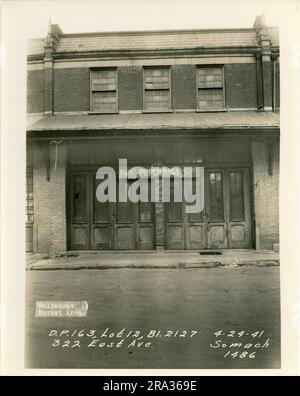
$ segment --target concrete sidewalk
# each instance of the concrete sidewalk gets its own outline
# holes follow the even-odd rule
[[[68,269],[72,270],[89,269],[133,268],[210,268],[225,266],[243,266],[247,265],[262,266],[279,266],[279,253],[272,251],[240,250],[225,250],[218,254],[206,254],[202,255],[197,251],[168,251],[158,252],[154,251],[144,252],[115,251],[74,252],[68,252],[64,255],[54,257],[44,254],[27,254],[27,270],[63,270]]]

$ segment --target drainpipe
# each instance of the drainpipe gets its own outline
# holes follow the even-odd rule
[[[54,111],[54,74],[54,60],[53,56],[57,47],[62,32],[58,25],[52,25],[50,19],[49,22],[48,33],[45,40],[44,51],[44,57],[43,61],[44,67],[44,115],[52,115]]]
[[[273,54],[272,55],[273,73],[272,72],[273,78],[273,87],[272,104],[273,112],[277,111],[276,110],[276,75],[277,69],[276,64],[277,58],[278,60],[278,56],[277,54]]]
[[[262,70],[261,63],[261,54],[262,53],[259,52],[255,53],[256,63],[256,68],[257,92],[257,107],[258,111],[260,111],[264,109],[263,90]]]

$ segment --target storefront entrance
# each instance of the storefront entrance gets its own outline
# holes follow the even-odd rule
[[[175,202],[165,203],[166,227],[166,249],[215,249],[238,248],[251,248],[252,244],[251,231],[250,181],[249,168],[228,169],[205,169],[205,207],[203,213],[189,214],[186,213],[186,204]]]
[[[70,175],[70,183],[69,187],[71,207],[69,213],[69,233],[70,249],[79,250],[87,250],[92,249],[101,250],[105,249],[128,250],[150,250],[154,249],[154,205],[151,203],[134,203],[129,202],[121,203],[100,203],[96,198],[96,187],[98,182],[95,177],[95,172],[72,172]]]
[[[163,203],[164,208],[165,249],[171,250],[252,248],[250,182],[249,168],[205,168],[205,207],[203,212],[192,214],[186,213],[186,204],[178,202]],[[151,250],[155,249],[155,203],[133,203],[129,202],[101,203],[96,199],[96,188],[98,182],[95,177],[95,171],[71,171],[68,178],[69,182],[68,189],[70,208],[68,215],[69,229],[69,249],[74,250]]]

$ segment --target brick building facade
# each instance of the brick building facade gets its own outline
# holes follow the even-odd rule
[[[278,29],[266,26],[259,16],[251,29],[240,29],[70,34],[64,34],[57,25],[50,25],[47,38],[30,40],[28,58],[28,92],[26,238],[28,252],[64,252],[68,250],[117,249],[136,250],[230,249],[235,248],[273,249],[279,242],[278,188],[279,184],[279,50]],[[184,209],[186,203],[99,203],[95,198],[96,179],[95,172],[99,166],[111,166],[117,169],[119,158],[127,158],[129,166],[203,166],[205,170],[205,209],[201,214],[187,215]]]

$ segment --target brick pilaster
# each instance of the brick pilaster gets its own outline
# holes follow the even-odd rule
[[[272,76],[271,53],[271,43],[268,31],[263,16],[260,16],[255,19],[254,27],[256,31],[257,40],[260,46],[261,56],[261,62],[263,101],[263,109],[266,111],[272,111],[272,100],[273,102],[272,93]]]
[[[50,252],[55,253],[62,253],[67,250],[66,213],[66,150],[65,143],[61,140],[50,140],[50,169],[49,192],[49,223],[50,245]]]
[[[44,60],[44,113],[49,115],[53,114],[53,60]]]
[[[48,156],[49,150],[49,142],[41,142],[33,144],[33,200],[34,214],[33,237],[33,252],[38,253],[49,252],[49,192],[48,171],[49,160]]]
[[[255,141],[251,143],[253,171],[253,188],[254,208],[253,213],[255,217],[255,221],[256,249],[269,250],[273,250],[273,245],[279,243],[279,156],[279,145],[276,141],[272,143],[259,141]]]
[[[157,192],[156,193],[156,200],[159,202],[155,202],[155,244],[156,250],[164,250],[165,248],[165,223],[164,204],[162,201],[162,179],[160,176],[159,181],[159,187]],[[160,162],[158,166],[161,166]]]
[[[58,46],[59,38],[62,32],[58,25],[52,25],[49,22],[49,27],[47,36],[45,41],[44,52],[44,114],[53,114],[54,108],[54,101],[53,92],[54,88],[53,75],[53,54]]]

